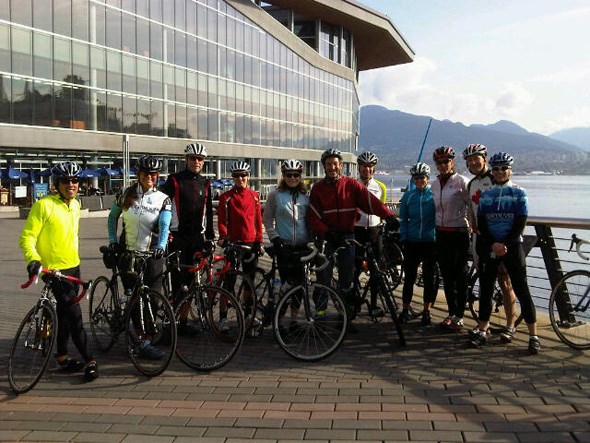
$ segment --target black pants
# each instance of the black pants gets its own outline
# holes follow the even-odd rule
[[[355,226],[355,238],[360,244],[370,243],[375,257],[378,262],[383,255],[383,244],[380,226],[366,228]],[[376,301],[379,290],[379,281],[375,278],[369,278],[369,286],[371,298],[370,303],[370,308],[372,309],[376,307]],[[355,258],[355,284],[358,284],[358,278],[361,272],[361,262],[360,258]],[[368,269],[372,276],[377,275],[377,271],[373,269]],[[370,263],[370,268],[374,266]]]
[[[443,280],[445,298],[447,303],[449,315],[462,318],[464,314],[466,301],[466,284],[468,269],[467,263],[469,246],[469,235],[467,231],[442,231],[437,229],[436,234],[436,249],[437,259]]]
[[[83,325],[82,313],[79,303],[72,302],[71,299],[77,296],[79,287],[78,285],[66,280],[54,279],[51,288],[57,302],[56,308],[58,321],[57,342],[57,356],[63,356],[68,354],[68,342],[70,337],[85,362],[88,362],[94,358],[88,348],[87,335]],[[80,268],[78,267],[62,270],[63,274],[80,278]]]
[[[491,258],[489,253],[480,255],[480,264],[479,271],[481,276],[480,281],[479,319],[483,321],[489,321],[492,309],[492,298],[499,265],[503,263],[510,277],[515,294],[520,304],[522,314],[524,319],[527,324],[531,324],[536,322],[536,310],[532,299],[527,281],[526,264],[526,256],[523,249],[522,243],[508,246],[507,253],[503,257]]]
[[[406,241],[404,244],[404,272],[405,276],[402,294],[403,303],[407,304],[411,303],[419,264],[422,263],[422,276],[424,287],[424,291],[423,295],[424,303],[434,303],[436,299],[437,289],[435,286],[436,280],[435,272],[436,258],[436,249],[435,242],[412,242]]]
[[[185,237],[182,236],[177,233],[174,233],[172,241],[169,246],[171,252],[180,251],[180,263],[186,265],[192,265],[195,263],[194,258],[194,253],[203,251],[203,242],[201,238]],[[178,295],[182,286],[190,286],[191,283],[194,277],[188,270],[183,269],[179,271],[173,271],[172,286],[174,304],[181,302],[178,299]]]

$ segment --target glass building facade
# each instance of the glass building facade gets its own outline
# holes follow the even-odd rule
[[[2,0],[0,4],[0,123],[51,127],[146,136],[193,139],[223,143],[288,148],[323,149],[335,145],[347,153],[355,150],[359,102],[355,82],[316,67],[222,0]],[[334,29],[326,27],[321,43],[322,51],[334,55]],[[352,50],[347,51],[349,65]]]

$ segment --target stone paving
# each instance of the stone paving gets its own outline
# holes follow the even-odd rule
[[[19,322],[38,297],[37,288],[19,289],[25,278],[25,267],[16,242],[24,221],[16,219],[1,219],[0,268],[2,319],[0,333],[0,441],[144,442],[241,442],[249,440],[264,442],[425,441],[590,442],[590,361],[588,352],[576,351],[560,343],[545,320],[541,322],[543,352],[535,357],[526,353],[526,335],[522,326],[514,343],[504,346],[495,335],[486,349],[473,349],[467,345],[467,334],[444,334],[435,326],[425,328],[414,322],[406,326],[407,347],[399,347],[390,320],[374,323],[361,316],[358,321],[359,334],[349,334],[341,348],[328,359],[315,363],[302,363],[287,356],[275,343],[270,329],[259,338],[246,340],[239,354],[226,367],[212,373],[195,373],[175,358],[164,375],[150,379],[139,375],[128,361],[121,344],[106,354],[97,353],[101,377],[93,383],[83,384],[79,375],[63,375],[52,365],[34,390],[18,397],[11,393],[6,378],[8,349]],[[85,218],[81,220],[81,250],[83,278],[92,278],[105,272],[97,248],[106,242],[106,218]],[[436,310],[435,320],[442,320],[444,312]],[[437,306],[444,307],[444,297],[440,293]],[[82,310],[89,309],[85,299]],[[474,326],[471,319],[465,328]]]

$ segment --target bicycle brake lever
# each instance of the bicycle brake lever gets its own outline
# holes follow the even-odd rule
[[[574,232],[571,237],[571,241],[570,246],[568,252],[571,252],[574,246],[575,243],[576,245],[579,241],[579,240]]]

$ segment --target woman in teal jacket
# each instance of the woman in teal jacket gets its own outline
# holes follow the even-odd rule
[[[405,276],[402,294],[403,302],[403,309],[398,320],[403,323],[407,322],[410,318],[409,310],[412,299],[419,264],[422,262],[422,273],[424,285],[424,308],[421,321],[423,325],[431,325],[431,317],[430,310],[436,298],[437,289],[435,285],[435,267],[436,263],[435,246],[435,207],[430,187],[428,183],[431,168],[425,163],[415,163],[410,171],[415,188],[405,193],[400,201],[400,232],[404,255],[404,270]]]

